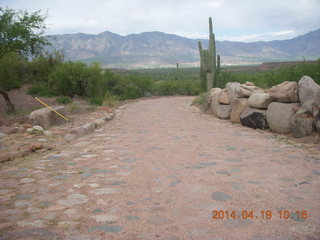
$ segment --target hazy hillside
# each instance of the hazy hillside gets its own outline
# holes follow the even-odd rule
[[[84,61],[86,62],[99,61],[104,65],[111,67],[124,67],[129,68],[151,66],[172,65],[178,62],[185,65],[199,65],[199,57],[197,44],[198,40],[185,38],[180,36],[158,32],[147,32],[139,34],[131,34],[126,36],[122,36],[109,32],[104,32],[96,35],[92,35],[80,33],[76,34],[54,35],[49,37],[52,44],[51,49],[63,50],[67,59]],[[283,60],[300,60],[304,57],[307,59],[315,59],[320,57],[320,29],[290,40],[248,43],[224,41],[217,41],[217,46],[218,52],[222,57],[223,64],[246,62],[257,62]],[[208,40],[201,40],[205,46]]]

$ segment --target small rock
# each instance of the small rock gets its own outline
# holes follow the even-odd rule
[[[34,151],[39,150],[43,148],[43,145],[39,144],[33,144],[29,146],[28,149],[29,149],[34,152]]]
[[[69,142],[75,139],[76,139],[77,136],[75,134],[71,134],[69,133],[65,135],[64,139]]]
[[[97,128],[99,128],[105,125],[106,124],[106,120],[102,119],[97,119],[92,122],[95,126]]]
[[[48,136],[52,136],[53,134],[53,132],[51,131],[44,131],[44,135]]]
[[[87,123],[81,126],[86,130],[84,131],[88,134],[91,133],[95,130],[96,126],[95,123],[91,122],[92,123]]]
[[[44,130],[41,126],[37,125],[36,125],[31,128],[27,128],[26,132],[30,134],[44,134]]]
[[[0,138],[7,136],[7,134],[3,133],[0,132]]]
[[[103,120],[108,121],[112,120],[114,116],[114,113],[110,113],[106,114],[106,115]]]
[[[52,130],[52,133],[55,135],[62,135],[66,134],[66,131],[61,129],[56,129]]]
[[[16,127],[4,126],[0,126],[0,133],[8,134],[12,134],[17,132],[17,128]]]
[[[1,163],[5,162],[10,161],[10,154],[5,152],[6,153],[0,153],[0,163]]]
[[[68,132],[69,134],[73,134],[77,136],[82,136],[86,134],[86,131],[84,127],[80,126],[81,127],[77,127],[71,128]]]
[[[17,128],[17,132],[20,133],[25,133],[26,132],[26,128],[25,128],[21,126],[20,126]]]

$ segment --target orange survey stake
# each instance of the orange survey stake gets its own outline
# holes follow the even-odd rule
[[[259,211],[247,210],[238,211],[234,210],[229,211],[227,210],[213,210],[212,213],[212,219],[216,220],[227,219],[264,219],[269,220],[275,218],[283,220],[292,219],[297,219],[304,220],[308,218],[308,214],[307,210],[295,210],[297,211],[282,210],[278,211],[264,210]]]

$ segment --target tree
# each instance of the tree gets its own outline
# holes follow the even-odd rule
[[[44,46],[49,43],[44,35],[46,28],[44,22],[47,17],[47,15],[37,11],[33,13],[29,13],[25,11],[15,10],[7,8],[0,8],[0,60],[4,60],[8,55],[17,54],[25,58],[39,55],[42,51]],[[5,79],[11,75],[3,74],[0,78],[0,94],[2,94],[6,101],[9,112],[15,112],[14,106],[10,100],[7,91],[14,87],[15,84],[9,84],[9,85],[13,86],[8,88],[8,81],[12,79]],[[1,72],[5,72],[4,66],[1,66]]]

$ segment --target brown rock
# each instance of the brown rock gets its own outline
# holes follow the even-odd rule
[[[223,90],[220,95],[218,101],[219,99],[219,103],[228,105],[229,103],[230,105],[230,97],[229,97],[227,89],[223,89]]]
[[[59,135],[59,136],[67,134],[66,133],[66,131],[61,129],[53,129],[52,132],[54,135]]]
[[[28,147],[28,149],[32,150],[30,151],[35,151],[43,148],[43,145],[41,144],[33,144]]]
[[[240,97],[250,97],[252,94],[257,93],[264,93],[264,90],[255,86],[243,84],[241,84],[239,89],[238,89]]]
[[[26,128],[25,128],[21,126],[20,125],[17,129],[18,134],[19,133],[23,133],[26,132]]]
[[[20,126],[26,129],[28,128],[32,128],[34,126],[31,124],[26,124],[28,123],[24,124],[21,124]]]
[[[28,155],[32,154],[33,150],[29,149],[23,149],[19,151],[19,157],[22,156],[20,157],[24,157]],[[18,158],[18,155],[17,156]]]
[[[247,106],[248,104],[248,99],[246,98],[238,98],[231,101],[231,110],[230,121],[233,123],[240,123],[240,116],[241,114]]]
[[[299,102],[298,88],[298,84],[295,82],[290,81],[286,81],[282,83],[272,87],[272,88],[268,90],[268,92],[273,100],[276,101],[286,103],[292,103]]]
[[[71,128],[68,132],[68,133],[73,134],[77,136],[81,136],[86,134],[86,132],[85,128],[84,128],[80,126],[81,127],[77,127]]]
[[[1,153],[0,156],[0,163],[1,163],[5,162],[10,161],[10,154],[9,154],[5,152],[6,153]]]
[[[6,134],[12,134],[17,132],[17,128],[16,127],[6,126],[0,126],[0,132]]]

